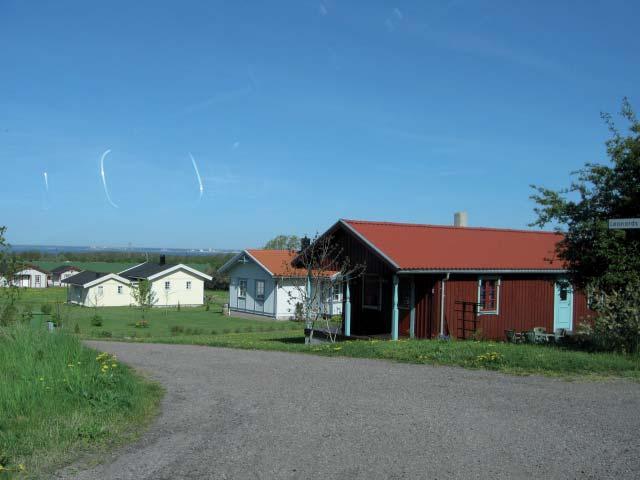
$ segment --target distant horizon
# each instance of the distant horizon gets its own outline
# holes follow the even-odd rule
[[[54,245],[46,244],[9,244],[9,251],[21,252],[38,251],[41,253],[64,253],[115,252],[145,253],[145,252],[157,254],[167,253],[168,254],[180,254],[194,256],[205,256],[209,254],[230,253],[237,253],[243,249],[225,249],[209,247],[204,248],[172,247],[148,247],[105,245],[98,246],[86,245],[64,245],[58,244]]]

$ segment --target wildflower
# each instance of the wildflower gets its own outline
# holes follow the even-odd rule
[[[112,363],[111,366],[112,368],[116,368],[117,366],[117,364],[116,363]]]
[[[1,472],[5,469],[3,465],[0,464],[0,472]]]
[[[75,365],[71,363],[67,365],[70,369],[71,368],[75,366]]]
[[[338,347],[334,347],[334,350],[340,350],[343,348],[339,346]]]
[[[81,365],[81,362],[79,361],[76,363],[79,365]]]
[[[20,464],[18,465],[18,469],[20,472],[24,472],[26,470],[26,466],[25,468],[24,464]]]
[[[44,381],[44,377],[40,377],[39,379],[40,381]]]

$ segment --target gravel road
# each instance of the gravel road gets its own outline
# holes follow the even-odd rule
[[[573,382],[534,377],[515,377],[490,372],[343,358],[326,358],[296,354],[173,345],[91,342],[92,347],[117,354],[120,359],[162,383],[167,390],[159,417],[140,440],[113,453],[102,464],[86,469],[77,464],[59,473],[56,478],[97,479],[317,479],[571,478],[640,478],[640,384],[625,381]]]

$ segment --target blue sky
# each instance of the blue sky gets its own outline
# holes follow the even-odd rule
[[[312,234],[343,218],[450,224],[455,210],[467,209],[471,225],[521,228],[534,220],[529,183],[558,188],[569,183],[569,173],[588,161],[604,161],[607,130],[600,119],[600,111],[618,112],[624,95],[640,110],[640,46],[636,37],[640,3],[633,1],[384,1],[158,2],[29,2],[6,0],[0,2],[0,224],[7,224],[12,243],[234,248],[260,245],[278,233]],[[100,157],[109,148],[104,164],[106,183],[116,208],[107,201],[100,173]],[[203,198],[189,154],[195,158],[203,184]]]

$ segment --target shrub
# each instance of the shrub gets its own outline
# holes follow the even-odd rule
[[[296,321],[304,321],[304,307],[302,303],[301,302],[297,302],[295,306],[294,317]]]
[[[634,282],[626,285],[623,289],[607,294],[596,293],[593,297],[594,301],[594,308],[597,312],[593,325],[593,340],[597,347],[604,350],[610,350],[628,353],[634,353],[639,351],[640,343],[640,284]]]
[[[81,332],[80,327],[78,323],[76,323],[74,327],[74,333],[76,334],[80,334]]]
[[[170,327],[170,331],[173,336],[175,336],[184,333],[184,326],[174,325]]]
[[[49,315],[52,313],[52,305],[48,303],[46,303],[42,305],[40,309],[42,314]]]
[[[91,325],[95,327],[101,327],[103,324],[102,318],[98,315],[96,314],[92,316],[91,321]]]
[[[111,338],[112,336],[112,332],[108,331],[102,331],[98,334],[102,337],[107,338]]]
[[[149,323],[147,320],[143,319],[142,319],[135,324],[135,328],[147,328],[149,327]]]
[[[211,335],[216,335],[218,334],[217,330],[211,330]]]
[[[23,306],[21,314],[21,317],[24,322],[29,322],[33,317],[33,313],[32,308],[30,304],[27,304]]]

